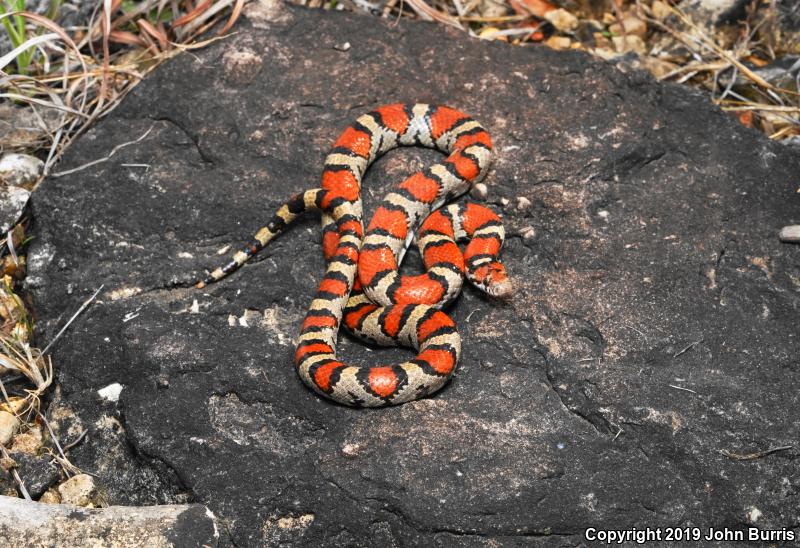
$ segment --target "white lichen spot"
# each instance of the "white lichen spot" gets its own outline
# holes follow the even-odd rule
[[[285,516],[278,519],[277,523],[277,527],[284,530],[289,529],[293,530],[302,529],[307,529],[315,519],[315,514],[308,513],[310,514],[304,514],[297,517],[291,516]]]
[[[577,136],[572,136],[569,140],[570,145],[571,145],[573,150],[578,150],[586,148],[589,144],[589,140],[586,136],[582,134],[575,135]]]
[[[705,286],[707,290],[712,290],[717,287],[716,280],[716,272],[714,268],[710,268],[710,269],[706,271],[706,276],[710,282]]]
[[[111,402],[117,402],[123,388],[121,384],[117,383],[113,383],[97,391],[98,395],[105,400]]]
[[[28,256],[28,271],[35,271],[42,270],[53,260],[55,253],[54,247],[48,244],[43,244],[45,245],[34,246]]]
[[[232,327],[235,327],[237,324],[237,318],[233,315],[229,315],[228,318],[228,325]]]
[[[554,356],[558,357],[561,355],[562,351],[561,347],[557,340],[550,338],[545,338],[543,341],[547,347],[549,352]]]
[[[179,258],[191,259],[195,257],[190,253],[186,252],[179,252],[178,255]]]
[[[749,523],[756,523],[761,516],[762,516],[762,512],[758,508],[751,506],[746,509],[746,517]]]
[[[205,512],[206,516],[210,519],[213,525],[214,529],[214,538],[219,538],[219,532],[217,526],[217,518],[213,512],[207,507],[206,506]]]
[[[118,288],[109,292],[108,297],[111,301],[115,301],[132,297],[142,292],[142,288],[136,287],[121,287],[123,288]]]
[[[352,457],[357,456],[361,448],[360,444],[352,443],[347,443],[342,446],[342,453],[347,456]]]
[[[593,513],[596,509],[596,497],[594,493],[589,493],[585,495],[581,495],[581,500],[580,505]]]
[[[608,219],[609,215],[609,212],[606,210],[601,210],[597,212],[597,214],[598,216],[603,219]]]
[[[520,229],[520,235],[526,240],[533,240],[536,236],[536,229],[532,226],[528,226]]]
[[[189,309],[189,312],[193,314],[198,314],[200,311],[199,304],[197,300],[198,299],[194,299]]]
[[[261,321],[261,325],[269,329],[273,334],[278,343],[282,345],[287,346],[294,344],[294,342],[290,337],[286,335],[288,325],[293,325],[300,320],[288,314],[282,309],[276,306],[271,308],[265,309]]]

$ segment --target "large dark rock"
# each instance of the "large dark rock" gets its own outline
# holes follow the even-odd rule
[[[74,462],[106,484],[110,503],[196,501],[210,506],[224,525],[225,541],[246,545],[576,545],[587,527],[796,527],[800,520],[798,440],[800,248],[777,240],[779,227],[798,221],[800,158],[714,108],[705,96],[634,73],[625,74],[584,54],[476,41],[440,26],[262,4],[255,4],[236,35],[162,66],[68,152],[62,170],[108,155],[114,146],[153,131],[141,142],[119,150],[109,161],[43,184],[32,198],[38,230],[31,254],[31,285],[45,342],[94,289],[105,283],[100,300],[75,323],[53,352],[62,390],[58,408],[78,416],[90,435],[71,452]],[[245,242],[290,193],[316,185],[327,148],[347,123],[372,107],[394,101],[448,103],[474,115],[490,130],[498,149],[487,200],[503,211],[509,235],[505,258],[519,286],[513,305],[496,305],[468,288],[452,309],[464,339],[463,360],[453,381],[434,398],[375,412],[343,408],[320,399],[302,385],[291,366],[292,340],[323,271],[318,220],[304,220],[235,276],[201,291],[191,287],[203,269],[221,263],[220,248]],[[389,153],[370,170],[364,185],[368,211],[402,176],[440,157],[436,152],[410,149]],[[399,359],[406,351],[367,349],[343,336],[342,356],[360,363]],[[118,403],[103,400],[96,391],[115,382],[124,386]]]

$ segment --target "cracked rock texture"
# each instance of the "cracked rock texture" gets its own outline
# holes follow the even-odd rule
[[[87,427],[89,436],[71,451],[75,464],[96,475],[111,504],[200,502],[220,518],[222,544],[309,546],[576,546],[586,529],[670,526],[796,528],[800,522],[798,428],[800,247],[778,241],[778,228],[798,221],[800,158],[714,108],[703,95],[616,68],[581,54],[476,41],[440,26],[260,3],[252,4],[238,34],[163,66],[69,151],[62,170],[105,156],[116,145],[153,131],[103,164],[43,184],[31,198],[38,230],[30,256],[30,285],[40,318],[41,340],[49,340],[91,291],[105,283],[99,302],[80,317],[54,351],[61,391],[50,412],[67,441]],[[191,286],[205,269],[216,266],[254,233],[289,194],[316,185],[326,150],[346,124],[372,107],[394,101],[448,103],[476,116],[490,131],[498,149],[486,200],[503,213],[509,236],[504,257],[518,285],[514,304],[498,306],[468,288],[451,310],[464,338],[463,358],[453,381],[435,397],[396,408],[370,411],[337,407],[304,388],[291,366],[292,342],[323,271],[318,219],[303,220],[236,275],[200,291]],[[389,153],[369,170],[364,189],[367,211],[401,178],[439,157],[435,151],[406,149]],[[340,355],[359,363],[396,360],[407,354],[399,349],[369,349],[343,335]],[[96,391],[116,382],[124,386],[117,403],[100,397]]]

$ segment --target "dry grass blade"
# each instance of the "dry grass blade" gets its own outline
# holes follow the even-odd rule
[[[114,30],[109,32],[109,40],[115,43],[147,48],[147,44],[137,35],[131,32]]]
[[[43,390],[47,388],[52,380],[52,369],[42,366],[41,354],[37,349],[33,349],[26,343],[22,343],[12,336],[1,334],[0,341],[5,354],[0,354],[0,363],[7,371],[15,371],[25,376],[36,386],[37,390]]]
[[[237,0],[231,12],[231,16],[226,23],[218,33],[219,36],[223,35],[229,31],[235,23],[239,17],[245,3],[245,0]]]
[[[433,8],[423,0],[404,0],[421,18],[428,20],[433,20],[464,30],[457,18],[445,13],[439,11]]]
[[[735,104],[731,104],[725,103],[721,108],[728,111],[745,111],[756,110],[774,112],[791,113],[800,114],[800,106],[786,106],[762,104],[757,103]]]
[[[19,46],[8,53],[0,57],[0,71],[4,68],[18,57],[20,53],[24,52],[31,48],[35,47],[40,44],[49,42],[59,38],[59,35],[55,33],[50,33],[31,38],[23,43]],[[0,15],[0,19],[4,18]]]
[[[94,160],[72,169],[52,174],[51,175],[52,178],[56,178],[78,172],[94,165],[108,161],[112,157],[121,149],[140,142],[146,138],[153,129],[154,125],[151,125],[145,133],[138,138],[132,141],[125,142],[115,146],[107,156]]]
[[[183,26],[194,20],[207,10],[213,4],[213,0],[206,0],[199,4],[192,10],[188,13],[181,17],[175,20],[172,24],[173,29]]]
[[[68,107],[43,100],[19,94],[11,93],[0,93],[0,98],[12,99],[12,100],[20,102],[26,102],[40,105],[41,106],[69,113],[79,117],[88,118],[86,114],[77,110]]]
[[[721,48],[714,40],[709,38],[707,33],[694,24],[685,14],[685,13],[676,7],[669,7],[675,15],[676,14],[681,21],[696,33],[691,37],[699,42],[706,48],[712,51],[721,58],[735,66],[745,75],[758,85],[766,89],[779,89],[774,86],[756,74],[745,65],[737,58]]]
[[[16,482],[20,492],[25,500],[32,501],[32,499],[16,469],[12,468],[10,472],[15,481]],[[0,453],[2,453],[3,458],[8,460],[13,461],[13,460],[3,445],[0,445]]]
[[[793,449],[795,447],[791,445],[786,445],[752,453],[744,454],[735,453],[725,449],[720,451],[722,454],[731,459],[740,461],[755,460],[774,453]]]
[[[104,286],[102,284],[94,293],[94,294],[85,301],[61,329],[41,353],[43,355],[47,353],[50,349],[60,338],[74,321],[95,299]]]
[[[157,40],[159,44],[160,50],[166,50],[169,42],[167,36],[162,32],[145,19],[139,19],[136,23],[146,34]]]

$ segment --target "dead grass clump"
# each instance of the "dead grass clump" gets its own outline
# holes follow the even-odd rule
[[[636,67],[649,71],[658,79],[678,82],[707,90],[712,101],[733,114],[746,126],[758,128],[774,139],[800,138],[800,33],[785,30],[784,20],[800,20],[800,9],[790,3],[751,1],[745,18],[726,25],[713,26],[706,21],[694,21],[683,9],[687,2],[664,0],[552,0],[298,0],[300,4],[316,7],[365,11],[386,18],[403,17],[434,21],[458,28],[481,39],[500,40],[520,45],[541,42],[555,49],[581,49],[608,60],[631,55],[637,57]]]
[[[0,150],[42,154],[45,163],[42,178],[49,174],[67,146],[96,120],[114,108],[129,90],[156,66],[179,51],[203,46],[210,41],[197,42],[198,38],[225,20],[216,34],[225,34],[238,18],[246,0],[207,0],[196,5],[187,0],[149,0],[138,2],[124,2],[120,0],[103,0],[88,25],[67,30],[45,16],[22,10],[8,11],[0,16],[0,22],[5,22],[6,33],[12,27],[14,49],[0,58],[0,99],[6,104],[2,116],[12,129],[0,134]],[[22,141],[14,125],[24,119],[28,135]]]

